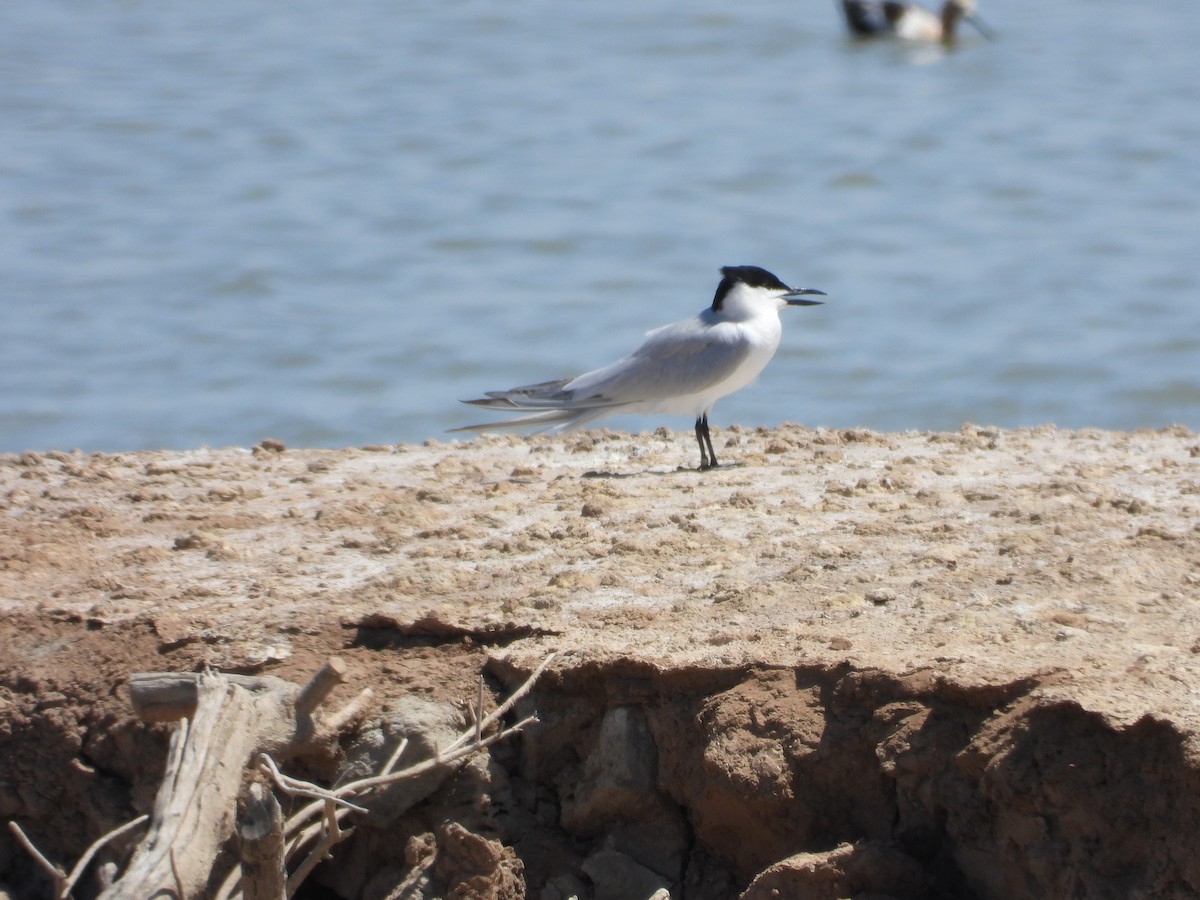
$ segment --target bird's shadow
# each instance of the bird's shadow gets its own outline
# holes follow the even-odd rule
[[[595,479],[625,479],[650,476],[669,476],[681,474],[705,474],[709,472],[744,467],[746,463],[737,462],[718,465],[707,469],[692,468],[680,466],[672,470],[645,470],[638,472],[612,472],[592,470],[583,473],[581,477]]]

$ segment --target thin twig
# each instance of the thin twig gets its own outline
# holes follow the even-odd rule
[[[392,771],[408,745],[408,738],[403,739],[376,775],[354,781],[332,790],[283,775],[269,756],[260,754],[260,763],[271,775],[282,790],[293,795],[310,797],[314,800],[288,818],[284,826],[284,836],[290,843],[285,854],[288,859],[320,834],[320,839],[287,881],[286,896],[290,898],[311,872],[326,856],[333,846],[353,833],[353,829],[342,829],[339,821],[351,811],[368,812],[364,808],[348,802],[345,797],[359,796],[379,787],[415,777],[437,767],[454,764],[493,744],[514,734],[537,720],[536,714],[529,716],[509,727],[500,729],[491,735],[484,734],[528,693],[557,654],[551,653],[531,674],[523,684],[488,716],[483,715],[483,681],[481,676],[476,706],[472,710],[474,721],[457,739],[430,758],[398,771]]]
[[[96,853],[106,844],[140,825],[148,820],[148,815],[143,814],[131,821],[110,831],[91,844],[77,862],[58,893],[59,900],[65,900],[69,895],[74,885],[82,875]]]
[[[291,842],[285,851],[285,860],[291,858],[295,853],[311,836],[305,837],[305,831],[300,831],[293,836]],[[292,820],[285,821],[284,828],[285,837],[292,832],[293,828],[290,824]],[[350,810],[344,810],[348,814]],[[319,825],[315,826],[319,831]]]
[[[337,842],[351,835],[355,829],[338,830],[338,838],[334,838],[332,832],[326,830],[325,835],[295,871],[287,880],[285,896],[290,898],[311,872],[325,857]]]
[[[295,835],[285,854],[285,858],[289,860],[296,855],[299,850],[306,846],[317,837],[325,833],[325,823],[323,817],[305,826],[303,822],[296,823],[293,816],[292,827],[301,827]],[[343,807],[338,807],[337,816],[339,823],[350,814],[350,810]],[[323,810],[323,804],[313,803],[307,809]],[[342,829],[343,836],[350,833],[352,829]],[[289,833],[288,828],[285,824],[285,834]]]
[[[338,801],[335,798],[327,797],[324,802],[324,819],[328,831],[335,842],[340,841],[342,833],[336,813]]]
[[[62,887],[66,881],[66,874],[57,866],[52,863],[43,855],[26,835],[17,822],[9,821],[9,828],[23,847],[33,858],[49,875],[53,881],[55,889],[55,895],[58,896],[61,892]]]
[[[454,749],[443,750],[436,756],[399,771],[366,778],[345,784],[333,792],[338,796],[352,796],[368,789],[393,783],[420,775],[434,768],[456,762],[476,752],[514,734],[526,726],[539,720],[536,715],[532,715],[510,727],[485,737],[477,744],[473,743],[466,745],[457,741],[450,746]],[[296,815],[305,814],[307,808]]]
[[[399,743],[384,766],[380,769],[380,774],[386,774],[392,771],[407,748],[409,741],[407,735]]]
[[[504,715],[521,699],[531,690],[542,673],[556,657],[557,653],[551,653],[537,668],[523,684],[487,717],[478,728],[480,732],[484,731]],[[472,732],[466,732],[442,752],[446,753],[451,752],[471,740]]]
[[[287,776],[280,771],[271,757],[267,753],[263,753],[258,756],[261,767],[270,774],[281,790],[290,795],[312,798],[328,803],[333,802],[344,806],[356,812],[367,813],[367,809],[347,801],[335,793],[316,784]]]
[[[468,729],[457,739],[432,758],[424,760],[405,769],[393,773],[384,768],[378,775],[348,783],[332,791],[333,796],[342,797],[359,795],[371,789],[417,776],[439,766],[450,764],[511,735],[537,720],[536,715],[532,715],[510,727],[474,743],[473,738],[476,729]],[[556,653],[551,653],[531,674],[527,680],[503,703],[484,720],[483,728],[489,727],[530,691],[542,673],[555,658]],[[285,834],[289,835],[308,829],[306,823],[319,813],[322,803],[315,802],[307,805],[290,817],[285,824]]]
[[[475,722],[475,742],[478,743],[482,740],[482,723],[484,715],[483,711],[484,701],[484,679],[481,673],[478,682],[478,686],[477,699],[474,716]]]
[[[441,754],[437,757],[428,759],[400,771],[392,772],[381,769],[382,774],[348,783],[332,793],[338,796],[356,796],[378,787],[415,777],[438,766],[451,764],[511,735],[537,720],[536,716],[530,716],[507,729],[484,738],[480,744],[461,747],[448,756]],[[285,835],[295,835],[285,855],[290,859],[297,850],[325,830],[320,823],[306,824],[323,809],[324,801],[320,800],[307,805],[288,819],[284,827]],[[337,812],[339,820],[351,811],[347,808],[339,808]]]

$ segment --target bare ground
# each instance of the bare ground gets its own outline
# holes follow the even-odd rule
[[[694,462],[690,436],[665,431],[336,450],[292,450],[268,441],[256,448],[103,455],[59,452],[0,457],[0,818],[18,820],[51,857],[70,862],[95,836],[148,807],[162,764],[166,731],[133,721],[123,686],[131,672],[206,667],[304,679],[334,652],[385,701],[413,695],[454,703],[471,696],[481,669],[496,691],[513,684],[552,648],[561,654],[533,701],[542,723],[496,755],[478,787],[488,801],[428,808],[404,820],[410,837],[429,833],[458,868],[434,867],[423,896],[638,897],[664,886],[676,897],[977,896],[1200,896],[1194,836],[1200,829],[1200,436],[1182,428],[1130,433],[965,428],[952,434],[816,431],[790,427],[721,432],[723,468],[705,474],[676,467]],[[413,863],[381,836],[352,848],[324,881],[342,897],[384,896],[388,872],[400,878]],[[36,896],[31,864],[5,833],[0,839],[0,878],[19,896]],[[312,761],[317,776],[337,764]]]

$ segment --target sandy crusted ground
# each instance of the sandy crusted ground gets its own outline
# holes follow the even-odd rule
[[[1195,762],[1200,716],[1200,436],[1183,428],[1125,433],[964,427],[960,432],[885,434],[783,427],[775,430],[724,429],[716,440],[726,467],[705,473],[678,468],[696,463],[691,435],[664,431],[635,436],[597,431],[564,438],[484,438],[473,442],[301,451],[267,441],[256,448],[106,455],[58,452],[0,456],[0,741],[9,740],[6,759],[22,759],[21,740],[88,717],[54,708],[72,706],[118,721],[125,701],[111,689],[132,671],[215,667],[303,679],[334,652],[383,692],[468,697],[485,649],[527,664],[559,649],[559,667],[626,657],[659,672],[846,665],[902,678],[919,671],[967,688],[1027,682],[1042,703],[1069,700],[1119,729],[1146,717],[1170,723]],[[43,776],[14,770],[0,781],[0,816],[49,817],[59,799],[21,784]],[[127,803],[116,791],[94,820],[58,828],[65,847],[81,847]],[[119,771],[121,753],[104,747],[94,720],[72,739]],[[409,667],[368,652],[376,637],[395,646],[399,634],[421,664]]]
[[[1200,724],[1200,436],[1181,428],[1131,433],[965,428],[951,434],[812,431],[789,426],[777,430],[721,432],[727,468],[705,473],[677,469],[695,455],[687,436],[664,431],[640,436],[596,432],[560,439],[483,438],[474,442],[339,450],[233,449],[105,455],[54,453],[0,457],[0,607],[7,617],[6,650],[20,659],[25,616],[81,618],[94,629],[137,619],[151,625],[163,648],[190,648],[207,664],[245,669],[287,659],[298,650],[297,634],[385,621],[456,625],[479,632],[543,633],[520,644],[533,655],[548,647],[585,654],[634,654],[665,665],[846,660],[898,673],[935,664],[950,679],[988,680],[1057,669],[1073,673],[1065,690],[1091,708],[1124,721],[1152,711],[1192,731]]]

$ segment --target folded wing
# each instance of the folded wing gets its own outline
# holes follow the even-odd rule
[[[530,415],[495,423],[466,426],[454,431],[479,431],[527,427],[577,428],[603,416],[661,403],[666,400],[703,394],[728,379],[748,357],[749,349],[732,324],[709,325],[695,318],[654,330],[633,354],[609,365],[574,378],[546,382],[486,393],[483,398],[463,402],[490,409],[529,411]]]

